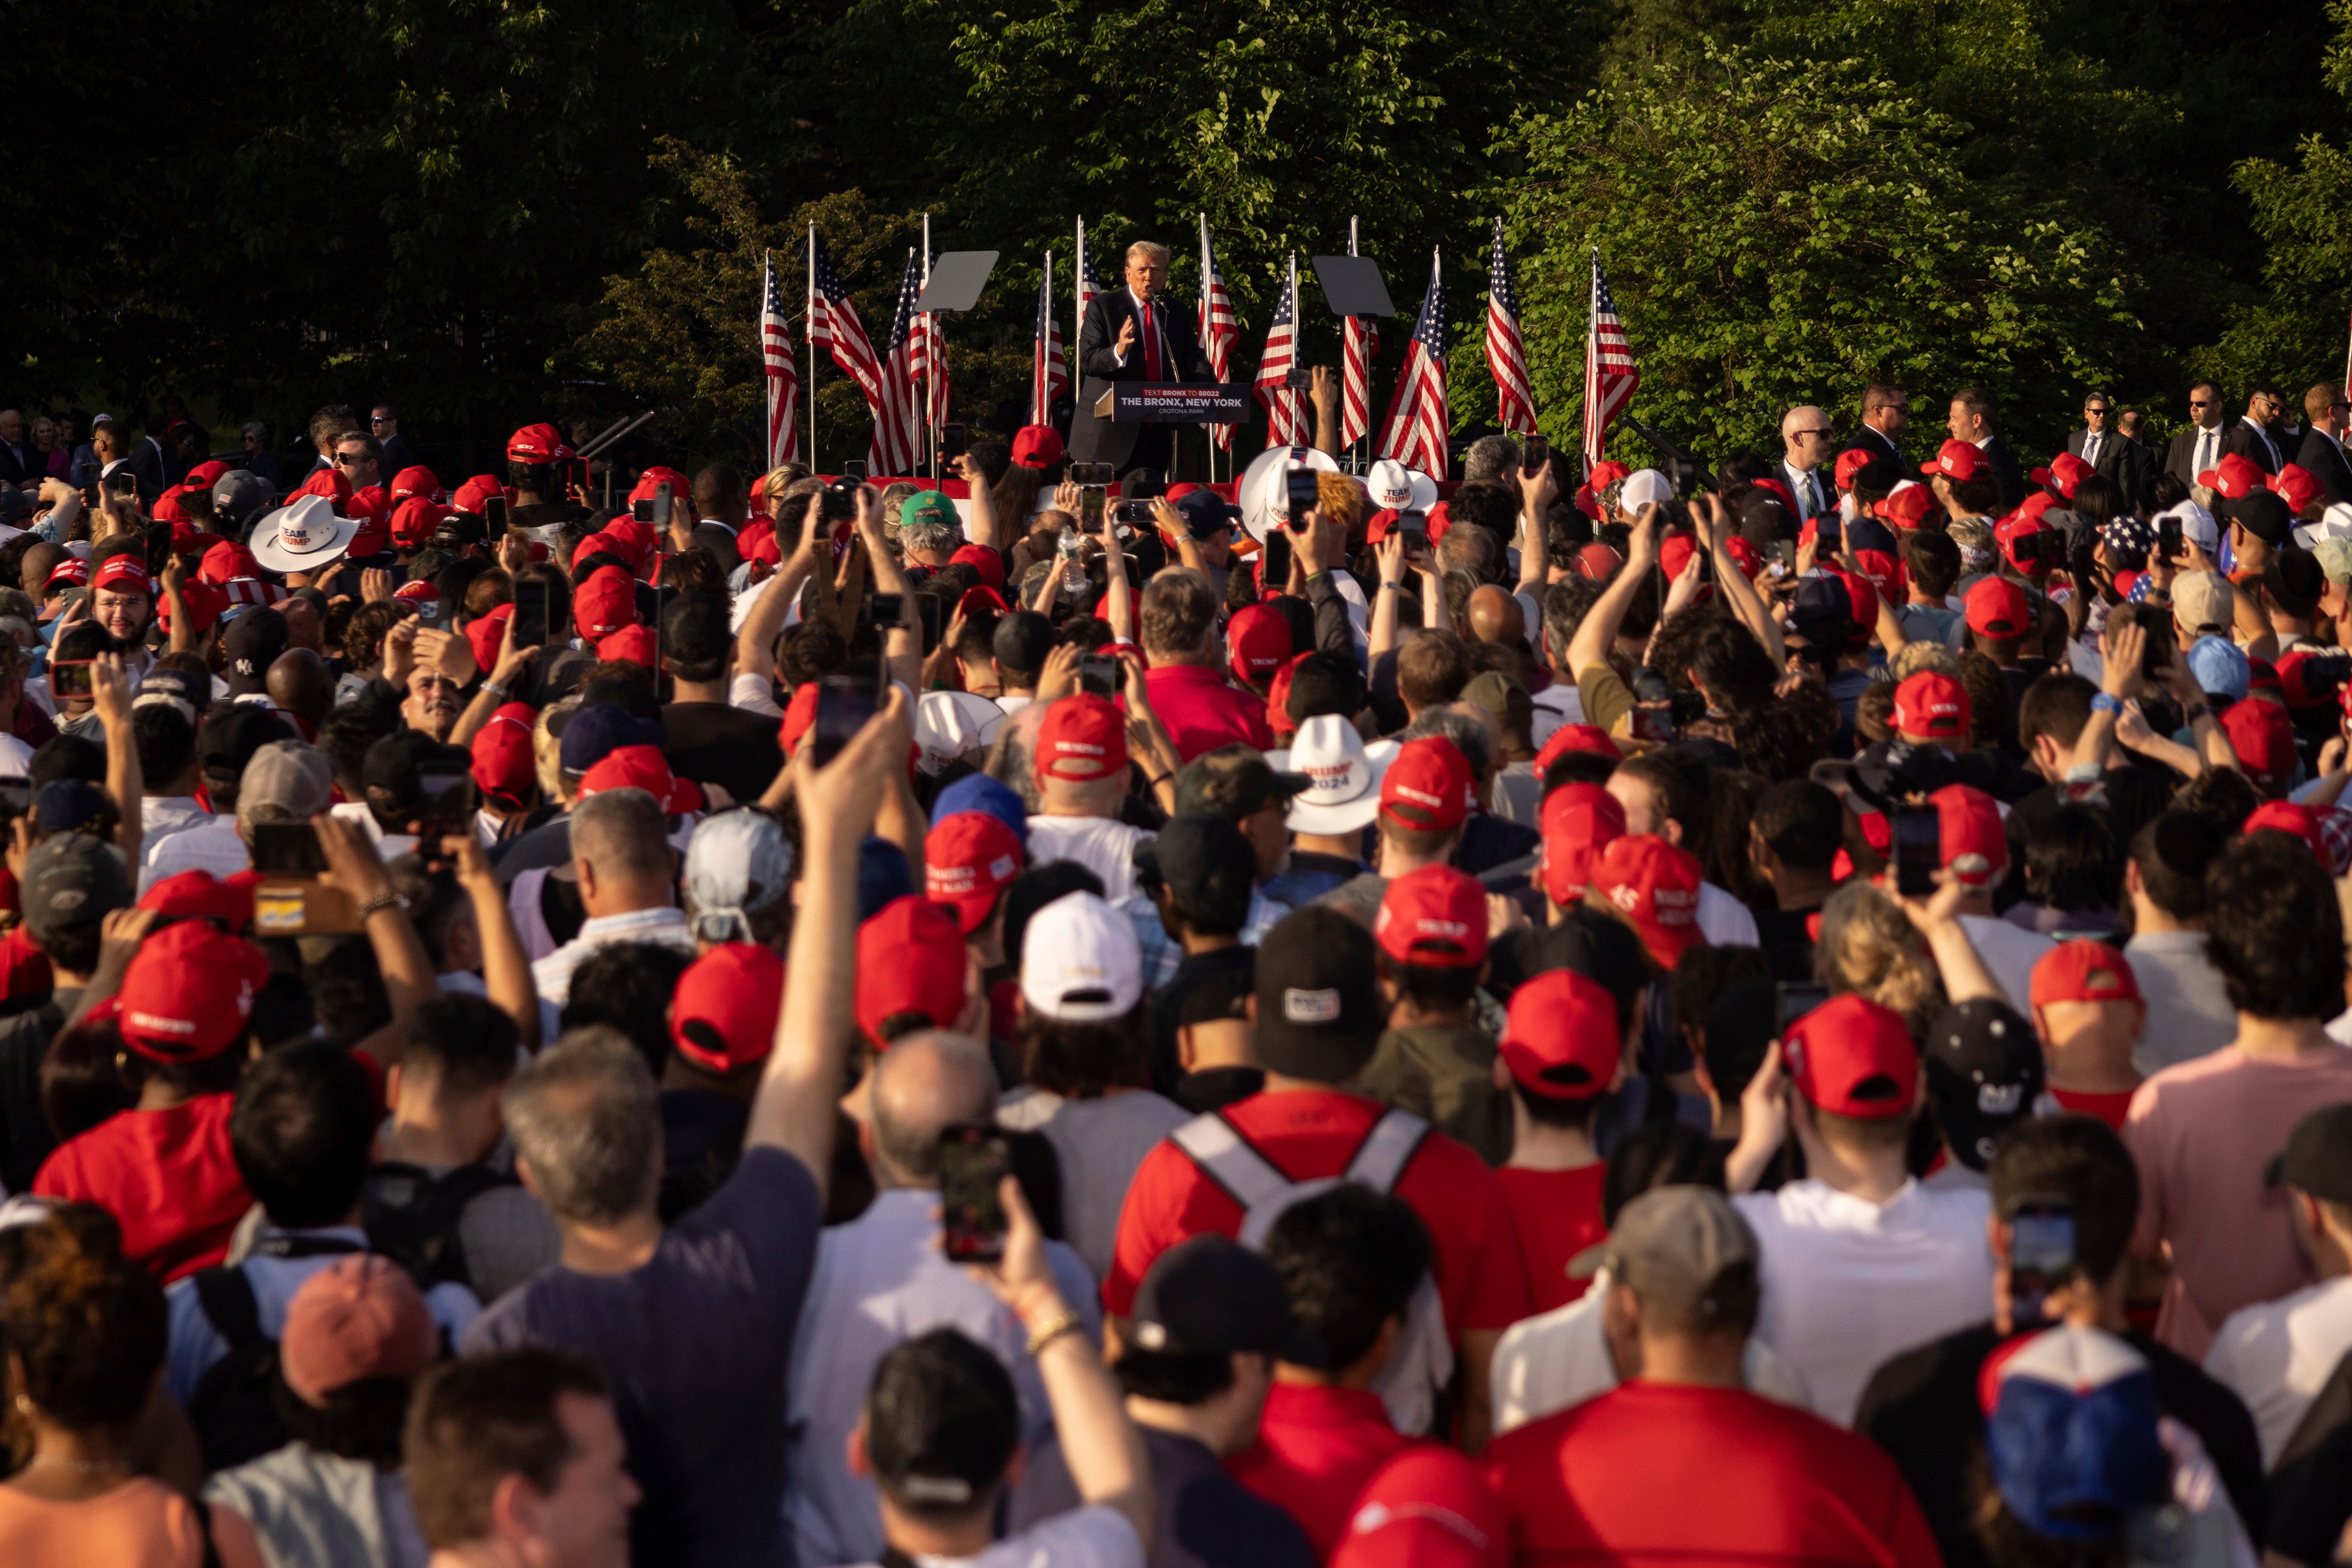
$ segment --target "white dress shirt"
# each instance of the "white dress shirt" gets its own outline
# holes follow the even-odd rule
[[[890,1349],[941,1327],[953,1329],[994,1352],[1011,1372],[1021,1407],[1023,1440],[1033,1447],[1052,1429],[1050,1408],[1020,1321],[995,1295],[946,1259],[940,1247],[939,1193],[935,1190],[897,1188],[883,1191],[857,1220],[824,1230],[794,1339],[789,1389],[789,1476],[784,1508],[799,1568],[866,1562],[878,1557],[886,1545],[874,1481],[849,1474],[844,1444],[863,1413],[875,1369]],[[1048,1242],[1048,1258],[1064,1300],[1087,1318],[1087,1335],[1098,1341],[1100,1321],[1095,1281],[1074,1252],[1060,1243]]]
[[[2278,448],[2267,429],[2250,416],[2242,416],[2242,420],[2256,436],[2270,455],[2274,468],[2278,465],[2280,458]]]
[[[150,846],[143,845],[138,890],[142,895],[157,882],[186,870],[203,869],[221,879],[250,868],[250,854],[233,816],[214,816],[207,821],[184,828]]]
[[[1822,479],[1819,467],[1810,470],[1800,469],[1784,460],[1780,464],[1782,477],[1795,498],[1801,522],[1811,520],[1832,506],[1831,484]]]
[[[575,969],[601,946],[619,942],[645,942],[670,946],[692,957],[698,950],[682,910],[666,906],[586,920],[574,938],[533,964],[533,977],[541,1000],[559,1008],[568,1001],[569,984]]]
[[[2221,452],[2221,429],[2218,426],[2211,428],[2200,427],[2196,433],[2191,479],[2193,483],[2196,475],[2209,471],[2217,467]]]
[[[2352,1345],[2352,1277],[2336,1276],[2275,1300],[2241,1309],[2225,1319],[2207,1355],[2203,1369],[2239,1395],[2256,1423],[2265,1470],[2273,1467],[2314,1400]]]

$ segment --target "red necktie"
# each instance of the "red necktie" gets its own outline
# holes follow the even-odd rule
[[[1161,380],[1160,360],[1157,335],[1155,315],[1147,300],[1139,307],[1144,349],[1144,360],[1147,381],[1155,382]]]

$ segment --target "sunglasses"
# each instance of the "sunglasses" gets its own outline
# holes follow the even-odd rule
[[[349,454],[338,453],[334,460],[340,466],[356,466],[364,461],[368,460],[364,453]]]
[[[2189,406],[2192,408],[2200,408],[2211,405],[2210,400],[2192,399],[2189,400]]]
[[[371,425],[379,425],[392,422],[390,416],[372,416],[369,421]]]

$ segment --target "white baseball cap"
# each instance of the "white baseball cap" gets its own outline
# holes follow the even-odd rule
[[[1440,491],[1434,479],[1393,459],[1381,459],[1371,466],[1365,481],[1374,508],[1394,510],[1427,510],[1437,502]]]
[[[1122,1017],[1139,1004],[1143,993],[1139,943],[1131,921],[1095,894],[1077,890],[1046,905],[1030,919],[1024,933],[1020,984],[1026,1007],[1057,1022],[1100,1023]]]
[[[2185,500],[2157,514],[2154,522],[2168,518],[2179,520],[2183,539],[2197,544],[2210,558],[2217,552],[2219,542],[2219,529],[2213,515],[2204,507],[2193,500]]]
[[[752,941],[748,917],[786,896],[793,862],[793,847],[773,818],[758,810],[734,809],[706,816],[691,829],[685,854],[683,885],[694,932],[707,942]]]
[[[2318,522],[2296,525],[2292,531],[2294,542],[2305,549],[2314,549],[2324,539],[2352,537],[2352,503],[2336,502],[2327,507]]]
[[[1318,714],[1302,721],[1291,748],[1267,752],[1265,762],[1276,773],[1295,772],[1313,781],[1307,790],[1292,798],[1286,824],[1292,832],[1330,836],[1363,829],[1377,816],[1384,772],[1402,747],[1394,739],[1366,744],[1352,723],[1339,714]]]
[[[1006,711],[993,700],[974,693],[940,690],[924,693],[917,706],[913,736],[920,751],[918,766],[926,773],[935,775],[957,759],[990,744],[1006,720]]]
[[[1262,543],[1270,530],[1280,523],[1286,508],[1286,480],[1283,476],[1293,468],[1304,468],[1325,472],[1339,472],[1338,462],[1328,455],[1316,448],[1279,447],[1265,450],[1244,468],[1236,491],[1242,510],[1244,531]]]
[[[1672,498],[1671,487],[1664,476],[1654,468],[1643,468],[1633,473],[1623,481],[1620,492],[1620,505],[1625,511],[1637,515],[1643,506],[1662,504]]]
[[[359,529],[358,521],[335,516],[331,500],[322,495],[307,495],[261,518],[253,530],[249,544],[256,561],[266,569],[279,573],[309,572],[325,569],[342,555]]]

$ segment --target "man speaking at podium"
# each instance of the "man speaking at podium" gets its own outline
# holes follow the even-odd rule
[[[1191,311],[1165,295],[1171,252],[1157,243],[1140,240],[1127,247],[1123,287],[1097,294],[1089,301],[1078,334],[1078,362],[1081,378],[1068,449],[1073,461],[1110,462],[1121,474],[1145,468],[1168,476],[1172,450],[1171,428],[1153,423],[1118,423],[1094,411],[1114,382],[1213,383],[1215,378],[1198,342]]]

